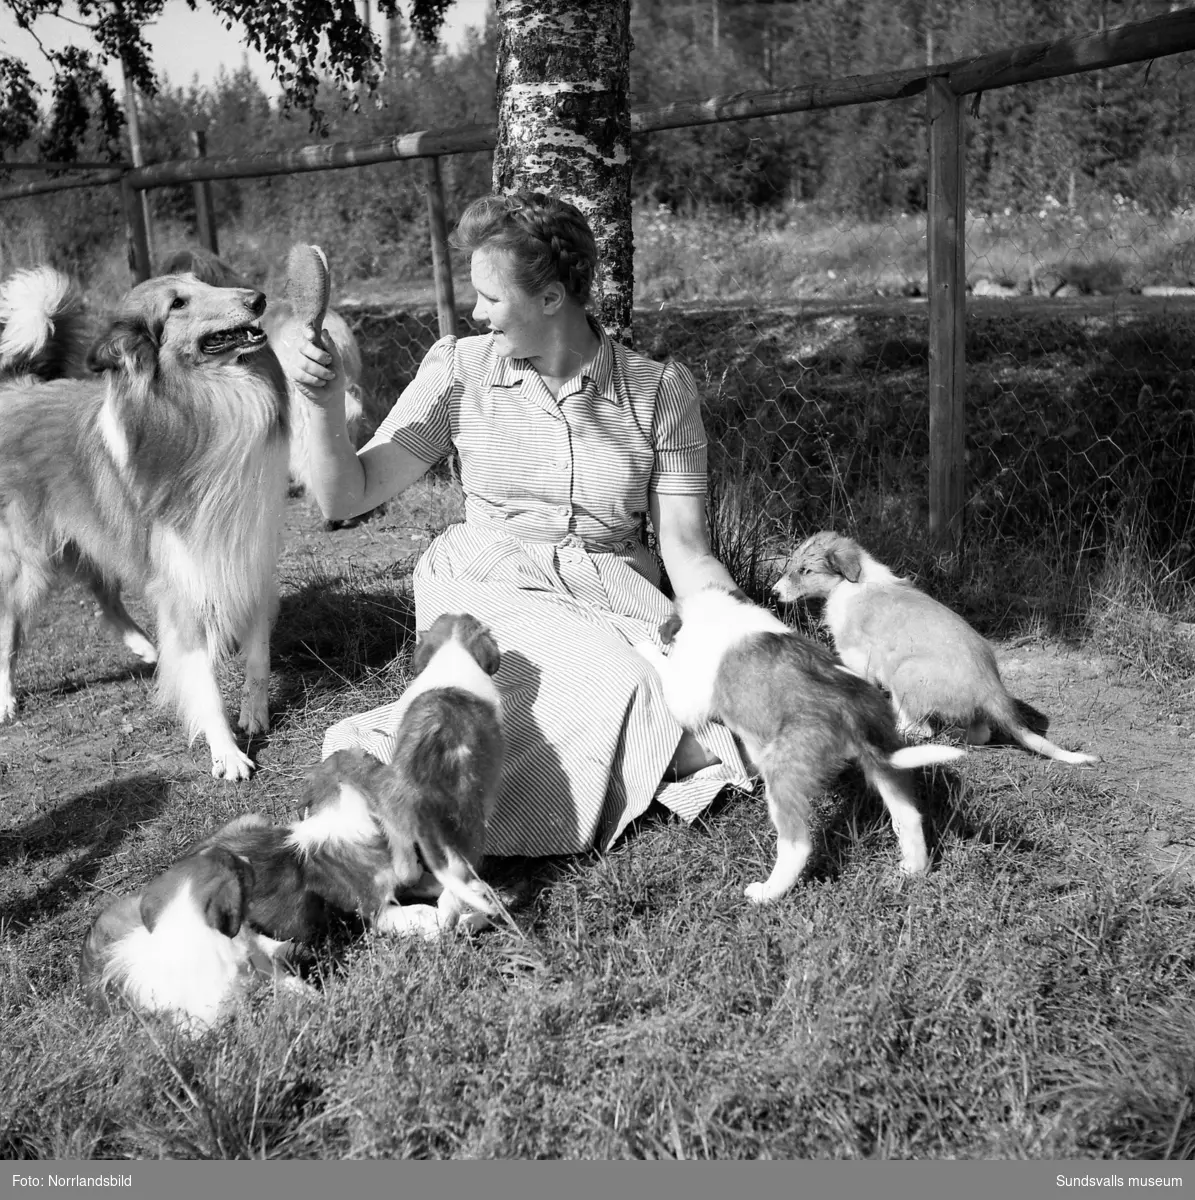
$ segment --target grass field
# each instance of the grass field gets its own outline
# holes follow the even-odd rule
[[[1101,753],[1101,766],[1073,770],[1000,746],[923,777],[934,869],[920,881],[897,876],[895,839],[877,800],[850,774],[818,805],[815,864],[799,891],[761,912],[741,892],[770,865],[775,839],[759,796],[730,793],[692,827],[652,812],[607,855],[491,864],[520,928],[430,943],[388,941],[346,930],[313,952],[314,999],[259,997],[224,1030],[193,1042],[128,1014],[93,1017],[75,990],[75,956],[88,925],[109,894],[134,890],[201,833],[246,810],[286,820],[328,724],[393,696],[403,687],[413,619],[407,581],[414,556],[460,509],[455,484],[434,478],[362,525],[329,533],[302,499],[290,503],[271,696],[273,730],[251,746],[261,770],[242,787],[210,780],[206,746],[185,747],[176,725],[150,708],[151,681],[102,630],[82,592],[63,591],[29,638],[19,675],[23,711],[0,735],[0,1142],[2,1157],[1185,1158],[1195,1155],[1195,869],[1195,727],[1189,525],[1182,506],[1194,376],[1184,311],[1096,306],[974,310],[971,457],[989,499],[972,505],[972,546],[963,564],[939,563],[919,533],[923,462],[924,334],[917,308],[847,306],[644,313],[638,331],[644,349],[679,354],[697,373],[715,443],[713,521],[720,551],[747,585],[759,588],[787,538],[829,522],[860,531],[881,555],[966,611],[997,644],[1011,690],[1050,715],[1055,740]],[[360,310],[375,406],[391,390],[403,322]]]

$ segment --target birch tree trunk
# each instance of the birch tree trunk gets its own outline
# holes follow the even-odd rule
[[[612,338],[631,344],[633,267],[630,191],[629,114],[630,0],[497,0],[499,39],[497,62],[498,139],[494,157],[494,191],[536,190],[549,192],[576,205],[588,218],[597,240],[600,267],[593,294],[597,317]]]

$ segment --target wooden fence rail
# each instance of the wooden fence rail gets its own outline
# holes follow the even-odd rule
[[[631,134],[644,134],[670,129],[915,97],[925,92],[929,78],[943,78],[953,93],[960,95],[1116,66],[1195,49],[1195,7],[1088,35],[1078,35],[1052,42],[1029,44],[950,63],[846,78],[788,88],[747,92],[632,110]],[[302,173],[493,149],[496,137],[496,125],[473,125],[450,130],[421,131],[373,141],[332,143],[248,155],[218,156],[149,165],[131,170],[114,168],[71,179],[39,180],[0,188],[0,200],[70,188],[116,183],[125,173],[137,189],[213,180]]]
[[[978,92],[1112,67],[1195,50],[1195,7],[1103,31],[998,51],[955,62],[635,109],[631,114],[631,133],[637,135],[672,129],[925,96],[929,136],[927,253],[929,287],[930,533],[944,550],[957,553],[963,546],[964,476],[964,362],[965,118],[961,97]],[[456,327],[438,158],[442,156],[494,149],[496,126],[474,125],[451,130],[422,131],[374,141],[313,145],[261,154],[195,157],[185,161],[92,170],[71,177],[34,180],[0,187],[0,201],[73,188],[119,184],[129,229],[131,262],[137,279],[149,275],[149,238],[139,203],[142,191],[156,187],[329,170],[420,158],[428,160],[428,198],[441,333]],[[209,248],[216,246],[215,222],[209,225]]]

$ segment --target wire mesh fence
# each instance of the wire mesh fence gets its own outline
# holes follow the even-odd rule
[[[688,190],[640,198],[635,211],[636,345],[647,354],[685,361],[698,380],[710,443],[711,507],[722,553],[761,577],[793,538],[822,525],[847,526],[922,573],[933,565],[926,539],[928,330],[925,213],[912,207],[870,215],[794,199],[733,209],[706,204],[706,177],[689,173]],[[1153,556],[1181,574],[1191,571],[1195,520],[1195,300],[1169,292],[1187,286],[1195,213],[1188,184],[1164,195],[1153,183],[1141,197],[1071,186],[1062,200],[1046,192],[1033,207],[972,207],[967,219],[966,430],[966,530],[971,545],[1037,546],[1057,570],[1066,559],[1095,565],[1127,522]],[[433,311],[358,304],[350,314],[365,351],[370,412],[380,420],[438,334]],[[787,144],[800,144],[814,118],[799,113],[754,124]],[[1091,180],[1096,168],[1074,158],[1056,178]],[[983,153],[984,126],[973,131],[967,176]],[[715,177],[732,165],[709,151],[702,169]],[[1176,179],[1188,178],[1189,161],[1178,155],[1172,165]],[[473,329],[462,309],[458,332]],[[1192,67],[1172,75],[1183,84]]]

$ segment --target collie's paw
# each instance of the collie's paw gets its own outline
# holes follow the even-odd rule
[[[770,903],[777,898],[764,881],[757,881],[748,885],[745,890],[745,896],[752,904],[761,905]]]
[[[313,998],[319,995],[318,990],[298,976],[284,970],[278,970],[272,978],[277,991],[281,995],[302,998]]]
[[[392,904],[386,906],[378,915],[374,925],[377,932],[392,936],[421,936],[428,939],[437,937],[441,931],[440,915],[434,905],[414,904],[402,905]]]
[[[660,649],[649,640],[645,639],[633,645],[633,649],[645,660],[659,671],[666,662],[666,657]]]
[[[155,665],[158,660],[158,651],[152,642],[140,632],[130,631],[123,636],[124,645],[142,662],[148,665]]]
[[[921,876],[927,874],[929,867],[928,855],[923,851],[922,853],[903,858],[900,863],[900,872],[906,876]]]
[[[6,723],[16,717],[18,706],[15,696],[10,695],[6,697],[0,697],[0,724]]]
[[[268,684],[266,680],[247,679],[242,690],[242,703],[238,720],[238,727],[246,733],[252,735],[266,732],[269,727],[268,692]]]
[[[247,698],[242,706],[238,720],[238,727],[247,734],[252,735],[268,732],[269,725],[268,708],[265,703],[250,702]]]
[[[212,774],[214,778],[240,782],[250,778],[255,768],[254,760],[234,746],[221,752],[213,752],[212,761]]]
[[[1061,751],[1058,757],[1060,761],[1073,765],[1092,765],[1100,763],[1102,761],[1098,755],[1082,752]]]

